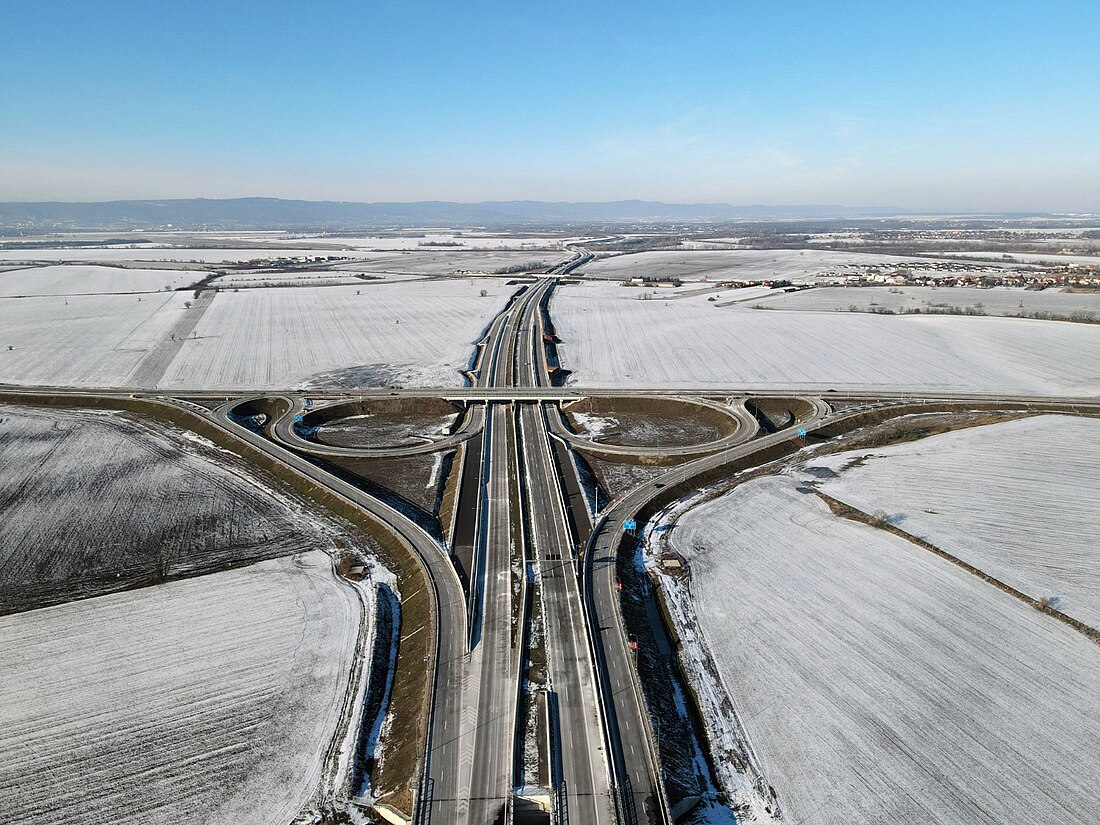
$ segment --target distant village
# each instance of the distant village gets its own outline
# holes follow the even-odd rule
[[[915,286],[991,288],[996,287],[1013,287],[1039,290],[1051,287],[1070,287],[1091,290],[1100,289],[1100,264],[1071,264],[1045,267],[1035,266],[1008,269],[995,265],[968,265],[963,270],[956,262],[930,261],[917,269],[902,267],[872,267],[856,264],[815,276],[812,282],[793,282],[788,279],[721,280],[713,282],[715,286],[734,288],[760,286],[791,291],[821,286]],[[682,286],[683,280],[677,277],[647,276],[625,279],[620,285],[658,289],[672,289]],[[708,283],[707,276],[692,281]]]

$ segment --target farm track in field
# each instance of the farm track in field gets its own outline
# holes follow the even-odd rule
[[[213,290],[205,290],[200,292],[191,305],[178,319],[169,331],[142,359],[125,383],[132,386],[149,388],[157,386],[175,359],[183,349],[185,341],[195,330],[202,318],[219,293]]]

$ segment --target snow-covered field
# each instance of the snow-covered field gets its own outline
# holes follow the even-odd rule
[[[349,252],[356,257],[355,268],[359,270],[437,275],[470,272],[490,274],[508,267],[541,263],[549,265],[571,258],[573,254],[559,250],[514,251],[510,250],[485,252],[475,251],[448,250],[430,251],[419,250],[382,253]]]
[[[856,823],[1000,824],[1008,822],[1091,825],[1100,815],[1100,648],[1076,631],[912,543],[869,526],[834,517],[823,502],[787,477],[755,479],[685,515],[671,534],[672,545],[688,559],[698,624],[783,810],[785,822],[795,825],[849,825]],[[697,644],[697,635],[684,628],[687,645]]]
[[[21,269],[0,274],[0,297],[145,292],[162,291],[166,288],[173,289],[189,285],[200,279],[202,274],[188,271],[127,269],[102,266],[59,265]]]
[[[458,244],[450,249],[561,249],[563,241],[559,238],[546,238],[523,236],[480,235],[472,233],[426,233],[419,235],[376,237],[372,236],[348,237],[330,235],[300,236],[294,239],[297,242],[315,239],[318,243],[343,245],[366,250],[432,250],[431,244]]]
[[[328,743],[336,731],[361,616],[354,590],[336,582],[325,554],[312,552],[227,572],[4,617],[0,621],[0,808],[5,825],[52,825],[56,823],[288,825],[317,786]]]
[[[377,271],[411,272],[427,274],[450,274],[459,270],[478,271],[490,273],[501,268],[541,261],[551,264],[573,257],[571,253],[559,249],[522,251],[511,249],[485,252],[457,249],[378,252],[335,248],[327,244],[317,248],[256,247],[250,248],[167,248],[160,247],[42,249],[26,250],[0,250],[0,261],[49,261],[82,262],[158,261],[193,262],[212,265],[265,259],[306,256],[353,258],[357,266],[364,266]]]
[[[300,552],[323,545],[326,529],[286,497],[253,479],[253,472],[240,461],[180,431],[138,422],[119,414],[2,405],[0,409],[0,549],[0,612],[56,603],[157,580]]]
[[[676,287],[624,286],[618,282],[606,280],[591,280],[570,288],[579,288],[584,290],[583,294],[591,299],[595,297],[657,301],[662,300],[677,300],[702,297],[704,301],[712,297],[718,302],[743,301],[782,293],[770,287],[756,286],[722,286],[707,282],[693,281],[685,281]]]
[[[918,267],[929,264],[929,259],[863,253],[814,250],[748,250],[680,251],[670,250],[621,255],[604,258],[586,264],[581,270],[586,276],[596,278],[627,279],[633,277],[678,277],[686,279],[706,275],[709,280],[808,279],[827,273],[844,274],[844,267],[880,266],[894,268],[904,265]]]
[[[786,386],[826,388],[876,388],[1020,392],[1080,395],[1100,392],[1100,326],[991,317],[891,316],[829,312],[786,312],[753,310],[745,305],[717,306],[702,296],[677,300],[634,300],[635,290],[621,287],[620,296],[581,285],[559,288],[550,307],[561,342],[558,350],[563,366],[574,371],[570,383],[595,387]]]
[[[868,513],[884,511],[892,524],[945,550],[1032,597],[1060,596],[1059,609],[1093,627],[1100,627],[1100,497],[1100,420],[1065,416],[1042,416],[948,433],[894,446],[825,456],[808,461],[809,466],[829,468],[840,476],[819,481],[822,491]]]
[[[148,351],[169,334],[186,310],[185,302],[193,298],[190,292],[168,292],[149,295],[107,295],[0,299],[0,382],[28,385],[68,385],[109,387],[124,385]]]
[[[357,277],[354,272],[335,271],[322,269],[309,271],[271,272],[233,271],[224,276],[219,276],[212,284],[218,288],[223,289],[271,286],[286,287],[332,285],[361,285],[369,282]]]
[[[463,383],[459,370],[465,367],[478,337],[514,289],[501,279],[464,278],[321,287],[221,290],[206,310],[199,303],[187,310],[184,303],[195,300],[190,292],[126,295],[65,296],[0,300],[0,382],[26,385],[135,386],[143,374],[164,375],[156,385],[168,388],[289,388],[306,382],[357,385],[455,386]],[[192,336],[171,346],[169,336]],[[198,320],[194,334],[186,323]],[[155,362],[152,372],[141,368]]]
[[[307,248],[280,248],[266,247],[244,248],[196,248],[178,247],[168,248],[150,245],[141,245],[126,248],[79,247],[66,249],[0,250],[0,260],[65,261],[168,261],[209,263],[213,264],[251,260],[314,255],[344,257],[361,257],[364,253],[326,248],[313,251]]]
[[[1100,252],[1095,255],[1084,255],[1025,252],[1012,252],[1007,260],[1032,264],[1057,266],[1071,264],[1094,265],[1100,265]],[[1002,258],[1005,253],[993,252],[968,251],[951,253],[951,257],[970,258]]]
[[[1069,293],[1053,287],[1039,291],[1007,287],[984,289],[969,287],[820,287],[791,293],[775,293],[758,303],[769,308],[792,310],[848,310],[853,306],[865,311],[876,308],[897,312],[906,311],[936,312],[946,307],[978,309],[988,315],[1024,315],[1035,312],[1041,312],[1067,316],[1074,312],[1092,312],[1100,319],[1100,293]]]
[[[221,387],[287,388],[327,376],[335,383],[399,383],[406,386],[455,386],[463,383],[459,370],[467,365],[474,343],[513,290],[498,279],[459,279],[421,282],[415,281],[372,286],[250,290],[220,293],[197,326],[197,338],[187,340],[160,383],[161,387]]]

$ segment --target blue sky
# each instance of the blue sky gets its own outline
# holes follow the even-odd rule
[[[1066,2],[766,2],[680,3],[386,2],[52,2],[0,3],[0,200],[84,200],[139,197],[225,197],[251,195],[354,200],[612,199],[885,205],[914,209],[1100,211],[1100,66],[1096,59],[1100,4],[1093,0]]]

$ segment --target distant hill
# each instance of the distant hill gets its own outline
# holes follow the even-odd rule
[[[0,202],[0,227],[44,229],[136,229],[143,228],[214,229],[333,228],[435,226],[461,227],[482,226],[536,226],[581,224],[712,222],[750,220],[876,217],[901,214],[897,209],[830,206],[732,206],[728,204],[676,204],[635,200],[600,202],[497,201],[466,203],[436,201],[363,203],[353,202],[288,200],[269,198],[242,198],[234,199],[194,199],[138,200],[80,203],[52,202]]]

